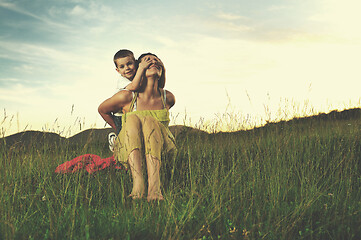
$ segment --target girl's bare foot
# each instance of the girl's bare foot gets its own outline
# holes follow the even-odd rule
[[[149,194],[148,192],[147,200],[148,202],[153,201],[160,201],[164,200],[164,198],[161,192],[159,193],[151,193]]]
[[[160,161],[155,157],[149,154],[146,157],[148,176],[148,193],[147,200],[149,201],[158,200],[164,200],[164,198],[162,194],[160,180]]]
[[[144,197],[144,194],[145,190],[143,185],[143,188],[140,184],[140,186],[133,186],[133,188],[131,194],[127,197],[131,197],[133,199],[140,199]]]
[[[143,194],[137,193],[136,194],[132,194],[128,195],[128,197],[134,199],[132,200],[141,199],[143,198]]]

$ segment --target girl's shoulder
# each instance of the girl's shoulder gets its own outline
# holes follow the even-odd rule
[[[163,89],[160,90],[163,91],[164,91],[166,95],[165,97],[166,99],[166,104],[169,105],[169,108],[173,106],[175,103],[175,97],[170,91]]]

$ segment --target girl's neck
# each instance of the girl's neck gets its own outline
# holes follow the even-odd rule
[[[139,92],[139,95],[141,95],[145,97],[150,98],[156,97],[159,95],[158,86],[158,78],[147,77],[149,78],[147,79],[146,79],[145,83],[142,88]]]

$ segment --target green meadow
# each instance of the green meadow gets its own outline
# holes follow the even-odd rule
[[[4,139],[0,139],[0,239],[361,239],[361,109],[353,109],[351,113],[330,114],[266,124],[265,126],[244,131],[214,133],[210,134],[180,126],[176,135],[178,151],[175,157],[169,156],[162,160],[161,179],[165,201],[149,203],[145,200],[132,200],[128,198],[132,186],[130,173],[124,170],[108,169],[91,174],[81,171],[71,174],[57,174],[53,172],[59,164],[83,154],[90,153],[105,157],[111,156],[106,140],[98,141],[89,140],[84,144],[75,144],[68,141],[56,142],[52,137],[39,144],[39,140],[28,138],[27,144],[11,144]]]

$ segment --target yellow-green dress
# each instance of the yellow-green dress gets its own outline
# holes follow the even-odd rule
[[[122,125],[123,127],[118,136],[115,142],[114,155],[116,160],[128,168],[128,158],[130,153],[135,149],[139,149],[142,155],[150,154],[156,158],[161,161],[162,154],[166,154],[171,151],[176,151],[175,139],[168,127],[170,121],[168,108],[166,108],[165,97],[165,90],[161,92],[161,96],[163,104],[163,109],[159,110],[134,110],[134,106],[136,102],[138,94],[139,93],[135,92],[130,107],[129,112],[124,114],[122,118]],[[127,117],[129,120],[129,116],[135,114],[142,122],[148,117],[152,117],[157,121],[154,121],[156,127],[160,132],[158,139],[156,141],[152,141],[152,144],[145,144],[143,139],[147,139],[147,136],[141,136],[140,134],[132,138],[126,137]],[[157,141],[157,144],[153,143]]]

